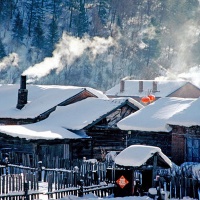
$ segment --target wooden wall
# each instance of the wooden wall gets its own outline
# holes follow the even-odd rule
[[[87,134],[92,137],[93,147],[93,154],[94,158],[101,159],[102,154],[101,153],[102,148],[107,153],[110,151],[121,151],[128,146],[136,144],[138,144],[156,146],[161,148],[162,152],[170,158],[171,158],[171,140],[172,136],[171,133],[161,133],[147,132],[131,131],[131,135],[130,132],[114,129],[116,130],[110,130],[104,131],[106,130],[99,131],[101,130],[91,131],[87,133]]]
[[[164,154],[170,158],[171,158],[172,154],[171,153],[171,143],[172,137],[171,133],[159,132],[149,132],[135,131],[131,131],[131,134],[128,134],[128,145],[137,144],[145,145],[156,146],[160,148]]]
[[[125,147],[126,149],[126,133],[117,129],[114,129],[110,130],[91,130],[87,132],[88,136],[91,136],[92,138],[92,157],[97,159],[98,160],[104,160],[105,158],[105,154],[111,151],[122,151]]]

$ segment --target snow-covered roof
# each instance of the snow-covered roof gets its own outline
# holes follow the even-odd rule
[[[198,98],[198,99],[191,103],[187,108],[176,114],[169,119],[167,121],[168,124],[175,125],[183,126],[187,127],[196,126],[200,126],[200,98]]]
[[[17,119],[22,118],[33,118],[52,108],[62,102],[74,96],[79,93],[85,89],[100,98],[104,98],[108,99],[106,95],[105,95],[100,91],[96,90],[92,88],[84,87],[67,86],[49,85],[27,85],[28,95],[28,101],[26,105],[20,110],[16,108],[18,96],[18,90],[20,86],[16,84],[16,85],[12,84],[14,85],[0,85],[0,118],[13,118]]]
[[[162,152],[160,148],[159,147],[142,145],[132,145],[126,148],[118,154],[115,158],[115,162],[117,165],[133,167],[139,167],[146,164],[147,161],[156,153],[161,157],[165,165],[167,164],[170,167],[172,167],[172,163],[170,159],[164,154]]]
[[[176,90],[180,88],[187,83],[186,81],[172,80],[161,80],[157,81],[153,80],[124,80],[124,91],[122,92],[120,92],[120,83],[116,85],[112,88],[106,91],[105,94],[108,96],[130,96],[128,97],[138,96],[140,97],[145,96],[149,93],[148,92],[153,90],[153,82],[156,82],[157,86],[157,92],[153,93],[155,96],[156,97],[165,97],[176,91]],[[143,92],[139,92],[139,82],[142,81],[143,83]]]
[[[0,132],[13,136],[17,136],[21,138],[36,139],[44,138],[49,139],[53,137],[58,138],[76,138],[80,136],[78,136],[72,133],[67,131],[67,129],[74,130],[80,130],[90,124],[97,119],[108,113],[125,102],[126,100],[130,100],[132,103],[135,102],[137,107],[139,105],[137,101],[132,100],[128,98],[104,99],[90,97],[84,100],[65,106],[58,106],[54,112],[52,112],[48,118],[42,121],[33,124],[23,125],[5,125],[0,126]]]
[[[70,131],[63,127],[57,126],[55,123],[46,125],[46,126],[42,123],[38,122],[37,124],[19,125],[10,125],[0,126],[0,132],[11,136],[14,137],[24,138],[28,140],[31,139],[44,139],[48,140],[59,139],[72,139],[89,138],[86,134],[82,134],[82,135],[74,133],[71,131]]]
[[[167,120],[168,120],[174,115],[182,111],[190,106],[196,99],[177,98],[175,97],[164,97],[166,98],[161,98],[156,101],[153,103],[134,113],[133,113],[120,121],[117,125],[121,130],[133,130],[144,131],[165,132],[170,132],[172,128],[167,124]]]
[[[57,110],[53,112],[47,119],[42,122],[46,124],[48,124],[47,125],[53,121],[58,121],[56,122],[59,126],[63,126],[68,129],[74,130],[78,130],[82,129],[93,122],[94,121],[100,118],[122,104],[123,103],[130,98],[122,98],[108,99],[92,98],[92,97],[86,99],[67,106],[60,106],[55,109]]]

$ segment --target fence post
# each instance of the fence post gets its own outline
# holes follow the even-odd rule
[[[78,194],[79,197],[83,197],[83,188],[84,182],[81,178],[81,180],[79,180],[80,188]]]
[[[38,181],[42,181],[42,161],[39,161],[38,164]]]
[[[29,183],[28,182],[24,182],[24,192],[25,200],[29,200],[28,190],[29,188]]]
[[[73,183],[75,187],[77,186],[78,176],[79,170],[78,166],[75,166],[73,170],[74,175],[73,179],[74,177],[74,183]]]
[[[7,156],[5,159],[6,174],[7,176],[8,174],[8,167],[9,161]]]

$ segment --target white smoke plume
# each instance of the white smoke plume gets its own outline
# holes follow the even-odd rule
[[[196,67],[192,67],[185,72],[178,74],[177,72],[176,74],[169,71],[171,70],[166,70],[165,73],[166,73],[165,76],[160,76],[155,78],[155,80],[159,81],[166,80],[182,80],[190,82],[198,87],[200,87],[200,66],[194,66]]]
[[[191,68],[187,71],[189,72],[185,72],[178,75],[178,77],[186,80],[189,81],[195,85],[199,87],[200,87],[200,66],[196,66]]]
[[[190,52],[191,47],[197,42],[200,34],[200,30],[197,24],[193,21],[187,21],[186,23],[182,25],[180,29],[175,31],[171,36],[171,37],[176,38],[175,49],[176,57],[172,62],[171,67],[167,69],[157,63],[156,63],[159,68],[163,70],[162,71],[164,75],[159,77],[155,78],[155,80],[183,80],[188,81],[197,86],[200,87],[200,66],[195,66],[192,62],[192,60]]]
[[[16,53],[12,53],[2,59],[0,62],[0,71],[6,69],[7,67],[11,67],[14,66],[14,67],[18,66],[19,58],[17,54]]]
[[[80,57],[84,52],[86,49],[90,51],[92,56],[94,57],[98,54],[104,53],[108,48],[109,47],[113,45],[113,40],[111,37],[107,39],[98,37],[90,38],[87,35],[83,38],[76,38],[72,36],[70,36],[65,33],[64,33],[61,40],[57,45],[52,57],[48,57],[44,59],[44,61],[33,66],[31,66],[23,72],[23,75],[25,75],[29,78],[27,82],[33,82],[47,75],[52,71],[50,70],[56,70],[57,73],[63,69],[63,67],[69,66],[70,65],[74,62],[76,58]]]

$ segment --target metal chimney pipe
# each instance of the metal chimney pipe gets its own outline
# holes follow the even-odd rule
[[[26,76],[25,75],[21,75],[20,88],[21,89],[26,89]]]
[[[139,81],[139,92],[143,92],[143,81],[141,81],[143,80]]]
[[[157,82],[155,81],[153,81],[153,85],[152,92],[154,93],[158,91],[157,88]]]
[[[25,105],[26,103],[27,105],[28,90],[26,88],[26,76],[22,75],[21,76],[20,85],[20,89],[18,91],[18,100],[16,108],[21,110]]]
[[[120,92],[124,92],[125,79],[124,81],[123,78],[120,82]]]

